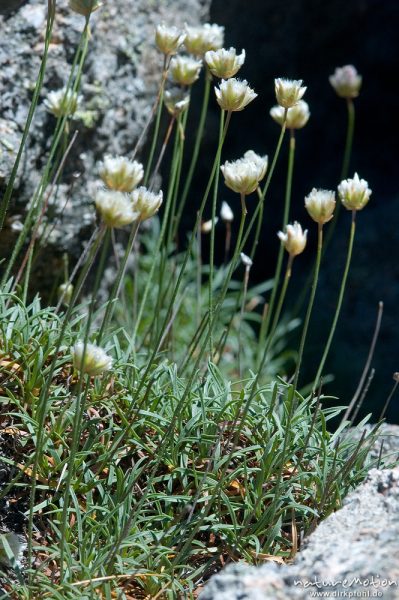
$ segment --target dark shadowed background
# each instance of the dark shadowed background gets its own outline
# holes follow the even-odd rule
[[[310,229],[308,247],[295,266],[290,301],[292,306],[314,261],[316,226],[310,221],[303,207],[304,196],[314,187],[335,189],[339,181],[346,130],[346,103],[336,96],[328,81],[336,66],[352,63],[364,77],[360,97],[355,100],[356,116],[354,146],[350,170],[351,175],[356,171],[368,181],[373,193],[369,204],[358,216],[358,226],[349,284],[335,340],[326,368],[336,379],[325,390],[338,395],[344,404],[349,402],[355,390],[367,356],[376,318],[378,301],[383,299],[385,307],[380,337],[372,364],[376,371],[360,416],[372,410],[377,418],[393,384],[392,373],[399,370],[398,333],[399,271],[398,148],[398,99],[399,3],[395,0],[329,0],[257,0],[212,0],[211,21],[226,26],[226,47],[246,48],[247,58],[239,76],[247,79],[259,96],[249,107],[233,116],[222,160],[239,158],[249,147],[262,154],[273,154],[280,129],[269,116],[269,109],[275,103],[273,81],[275,77],[302,78],[308,87],[305,97],[310,106],[311,118],[307,126],[298,132],[291,217]],[[345,259],[350,222],[350,214],[342,210],[335,234],[324,260],[302,375],[302,384],[310,380],[316,370],[332,319]],[[251,276],[254,283],[270,277],[273,273],[278,244],[276,234],[281,222],[287,154],[286,144],[270,189],[260,245]],[[200,168],[190,200],[191,207],[196,207],[203,192],[209,171],[209,157],[213,155],[216,146],[219,112],[213,96]],[[238,211],[239,199],[221,184],[220,198],[228,201]],[[399,422],[399,397],[392,402],[388,415],[390,422]],[[197,85],[194,92],[193,113],[199,110],[202,85]],[[219,224],[220,239],[219,257],[223,247],[223,226]],[[251,196],[247,204],[251,213]],[[187,224],[193,221],[188,213]]]

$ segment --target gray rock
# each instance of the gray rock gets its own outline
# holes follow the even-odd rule
[[[163,22],[176,25],[197,24],[207,18],[210,0],[166,0],[159,2],[144,0],[112,0],[92,15],[89,50],[82,79],[82,119],[72,121],[72,130],[78,130],[78,137],[70,154],[47,217],[52,238],[45,241],[45,258],[35,267],[40,277],[53,274],[64,250],[72,256],[72,260],[80,255],[83,241],[89,237],[95,217],[92,202],[91,186],[96,177],[96,165],[105,153],[128,154],[133,150],[151,109],[159,84],[163,59],[154,44],[154,31],[156,24]],[[15,159],[40,66],[46,23],[45,3],[41,0],[30,0],[13,12],[0,14],[0,123],[0,197],[4,191]],[[15,215],[23,215],[37,187],[46,158],[55,121],[46,109],[43,102],[48,92],[62,87],[67,81],[74,55],[85,20],[69,9],[67,0],[59,0],[44,84],[15,186],[12,202],[2,237],[0,252],[3,257],[16,239]],[[18,8],[17,2],[7,2],[5,8]],[[41,289],[51,286],[51,276],[43,284]],[[52,256],[53,264],[47,259]]]
[[[383,470],[372,469],[364,483],[348,496],[342,508],[322,522],[306,542],[293,565],[280,566],[270,563],[258,568],[239,564],[232,565],[211,579],[200,596],[200,600],[265,600],[302,599],[316,597],[315,592],[329,592],[323,597],[382,597],[386,600],[399,599],[399,467]]]

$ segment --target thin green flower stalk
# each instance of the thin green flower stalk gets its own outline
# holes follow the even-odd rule
[[[12,194],[16,176],[29,133],[32,122],[36,109],[43,84],[46,67],[49,48],[54,23],[56,8],[56,0],[48,0],[48,5],[47,20],[43,54],[41,62],[40,68],[27,118],[22,136],[21,142],[18,151],[6,190],[2,199],[0,210],[0,232],[3,227],[8,207]]]
[[[346,262],[340,288],[337,304],[330,332],[328,337],[320,364],[314,380],[314,388],[317,388],[319,382],[329,353],[341,310],[350,266],[353,248],[356,228],[356,212],[363,209],[368,202],[372,192],[365,180],[359,178],[356,172],[354,178],[342,181],[338,187],[338,191],[340,199],[345,208],[351,211],[352,215],[351,226],[348,247]]]
[[[282,244],[279,249],[274,278],[274,283],[270,299],[266,316],[262,321],[259,333],[258,350],[258,362],[260,359],[261,353],[261,349],[264,345],[267,336],[268,330],[273,312],[280,280],[284,251],[284,247]],[[283,220],[282,226],[284,230],[288,223],[289,214],[291,202],[292,186],[293,173],[295,157],[295,149],[296,145],[295,140],[295,134],[293,129],[290,130],[289,151],[286,183]]]
[[[307,304],[307,309],[305,317],[299,349],[297,362],[293,382],[294,389],[297,389],[299,375],[302,362],[304,349],[317,288],[323,245],[323,228],[324,224],[332,220],[334,211],[336,204],[334,192],[326,190],[318,190],[314,188],[311,192],[305,199],[305,206],[310,216],[318,224],[318,234],[317,251],[310,297]]]
[[[241,336],[242,324],[244,317],[244,313],[246,301],[249,280],[250,270],[252,266],[253,262],[251,258],[243,253],[241,253],[241,260],[245,268],[244,274],[243,285],[243,290],[241,302],[240,315],[240,319],[238,329],[238,368],[240,380],[242,377],[242,370],[241,355],[242,351]]]

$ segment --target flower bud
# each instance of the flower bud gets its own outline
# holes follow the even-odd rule
[[[91,376],[96,376],[111,369],[112,365],[112,358],[101,348],[93,344],[87,343],[85,348],[83,341],[79,341],[72,347],[72,354],[73,364],[76,369]]]
[[[131,223],[136,220],[139,216],[138,212],[134,212],[131,202],[128,196],[122,192],[113,190],[99,190],[96,195],[95,200],[96,207],[103,221],[108,227],[115,228],[120,228]]]
[[[362,82],[362,78],[358,73],[356,69],[353,65],[347,65],[340,68],[336,67],[334,74],[329,77],[329,81],[332,86],[339,97],[346,98],[353,98],[358,97]]]
[[[369,200],[372,191],[368,186],[368,182],[363,179],[360,179],[356,172],[353,179],[346,179],[341,182],[338,187],[338,193],[342,203],[347,210],[362,210]]]
[[[287,110],[286,127],[289,129],[301,129],[306,125],[310,117],[309,106],[305,101],[299,100],[297,104]],[[271,116],[281,127],[284,123],[285,109],[281,106],[276,104],[270,111]]]
[[[290,256],[293,257],[302,253],[306,245],[307,237],[307,230],[303,231],[301,225],[296,221],[292,224],[287,225],[285,234],[281,231],[277,234]]]
[[[206,234],[211,232],[212,228],[212,220],[209,220],[202,223],[201,228],[202,233]],[[215,227],[218,222],[218,217],[215,217],[214,221],[213,222]]]
[[[170,63],[170,71],[174,81],[180,85],[189,86],[193,84],[198,79],[202,65],[202,61],[194,59],[190,57],[180,56],[175,56]]]
[[[183,43],[187,35],[177,28],[173,26],[169,27],[163,24],[159,24],[156,28],[155,39],[156,44],[159,50],[163,53],[168,56],[175,54]]]
[[[224,176],[226,186],[233,190],[234,192],[245,195],[249,195],[256,190],[260,182],[264,177],[266,172],[268,161],[267,156],[261,157],[251,150],[245,153],[243,158],[231,162],[227,161],[221,166],[221,170]]]
[[[133,191],[132,196],[132,202],[133,210],[139,215],[139,219],[142,221],[152,217],[159,209],[163,200],[163,194],[160,190],[157,194],[149,191],[148,189],[142,186]]]
[[[183,92],[180,88],[176,88],[169,91],[165,91],[164,98],[164,102],[167,109],[170,114],[176,117],[187,109],[189,105],[190,99],[190,95]]]
[[[214,51],[211,50],[205,53],[205,61],[210,71],[213,75],[222,79],[227,79],[232,77],[239,71],[245,60],[245,50],[242,50],[241,55],[236,55],[236,49],[231,47],[229,50],[225,49],[221,49]]]
[[[231,208],[228,204],[227,202],[223,201],[222,204],[220,212],[220,216],[223,221],[228,222],[232,222],[234,219],[234,214]]]
[[[241,260],[244,266],[248,269],[253,265],[253,262],[251,258],[244,253],[242,252],[241,251],[240,256]]]
[[[244,110],[243,109],[258,96],[249,86],[246,80],[239,80],[235,78],[220,81],[219,88],[215,87],[216,98],[219,105],[222,109],[231,112]]]
[[[305,206],[309,214],[314,221],[320,224],[326,223],[332,219],[336,203],[335,198],[335,192],[327,190],[317,189],[313,188],[309,195],[305,197]]]
[[[142,164],[136,161],[130,161],[128,158],[120,156],[114,157],[107,155],[99,166],[99,174],[103,182],[109,189],[124,192],[131,192],[140,182],[144,175],[144,170]]]
[[[277,101],[280,106],[287,109],[292,107],[296,105],[303,96],[307,88],[305,87],[301,87],[303,82],[302,80],[290,80],[282,78],[276,78],[275,81],[275,92]]]
[[[213,24],[206,23],[204,25],[196,27],[190,27],[186,25],[185,29],[186,31],[186,37],[184,43],[187,52],[196,56],[203,56],[207,51],[220,49],[223,45],[224,39],[224,27]]]
[[[90,14],[102,6],[102,4],[96,0],[69,0],[69,6],[71,10],[88,18]]]
[[[70,89],[67,91],[66,87],[49,93],[44,101],[44,103],[48,111],[54,115],[55,117],[72,116],[76,111],[81,98],[78,94]]]
[[[60,300],[62,297],[62,303],[65,305],[69,305],[71,301],[73,295],[74,287],[71,283],[62,283],[58,288],[58,296]]]

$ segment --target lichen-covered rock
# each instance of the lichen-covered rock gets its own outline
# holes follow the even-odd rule
[[[60,184],[55,192],[48,215],[50,226],[47,231],[50,252],[45,252],[46,259],[44,264],[37,263],[36,269],[40,277],[56,268],[49,261],[49,255],[57,261],[64,250],[76,257],[81,253],[82,241],[87,238],[95,217],[89,185],[97,177],[96,166],[104,153],[131,153],[137,141],[151,109],[160,81],[163,58],[154,46],[154,28],[160,22],[177,25],[196,24],[207,18],[210,0],[166,0],[159,2],[144,0],[111,0],[92,15],[89,50],[82,79],[82,102],[78,119],[72,121],[71,129],[78,130],[78,137],[68,158]],[[30,0],[26,2],[5,2],[0,7],[0,197],[9,178],[24,127],[43,52],[47,3],[40,0]],[[55,120],[47,110],[43,102],[49,91],[60,89],[66,84],[85,19],[69,9],[67,0],[58,0],[44,84],[15,186],[11,208],[0,240],[0,253],[3,257],[12,245],[16,234],[14,222],[17,215],[23,214],[37,187],[47,155]]]
[[[271,563],[258,568],[240,564],[232,565],[211,579],[200,596],[200,600],[268,600],[301,599],[320,596],[331,597],[382,597],[386,600],[399,599],[399,467],[382,470],[372,469],[364,483],[348,496],[342,508],[322,522],[308,539],[304,548],[299,554],[294,564],[281,566]]]

